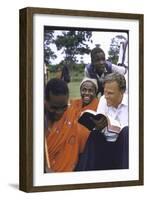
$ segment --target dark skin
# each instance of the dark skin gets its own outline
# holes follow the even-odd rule
[[[67,110],[68,106],[68,94],[66,95],[55,95],[51,93],[50,92],[49,101],[45,100],[45,109],[46,109],[49,120],[48,121],[48,129],[52,128],[52,127],[54,123],[54,122],[59,121],[62,117],[65,111]],[[48,172],[52,172],[52,171],[47,165],[46,163],[45,167],[45,171]],[[46,136],[48,134],[48,130],[46,131],[45,132]]]
[[[48,128],[52,128],[53,124],[55,123],[53,122],[59,121],[62,117],[64,113],[68,108],[68,94],[66,95],[61,95],[55,96],[57,95],[50,94],[49,101],[46,101],[45,99],[45,107],[47,111],[48,117],[49,115]],[[96,126],[99,130],[106,126],[106,124],[102,119],[98,121],[98,120],[93,119],[93,120],[96,125]],[[45,171],[48,172],[52,172],[51,168],[48,167],[46,163],[45,166]],[[46,131],[47,133],[49,132],[47,131]]]
[[[56,121],[60,120],[66,110],[67,110],[68,106],[68,94],[66,95],[55,95],[51,93],[50,94],[49,101],[46,101],[45,99],[45,108],[46,108],[49,120],[49,127],[52,127],[53,123]]]
[[[97,119],[91,118],[91,120],[95,123],[97,130],[99,130],[100,131],[108,125],[107,120],[105,117],[103,117],[99,120],[95,120]]]
[[[81,96],[83,104],[83,107],[87,105],[92,102],[92,101],[96,96],[96,89],[93,83],[89,81],[85,81],[82,85],[80,89]]]
[[[96,89],[93,83],[88,81],[86,81],[86,82],[82,84],[80,92],[81,92],[81,96],[83,100],[83,106],[84,106],[90,103],[96,96]],[[102,118],[99,120],[93,119],[92,117],[92,119],[96,126],[98,130],[102,130],[103,128],[107,126],[107,122],[106,118]]]
[[[45,101],[45,106],[48,112],[49,119],[48,124],[50,129],[51,128],[54,122],[60,120],[66,110],[67,110],[68,106],[68,95],[61,95],[57,96],[52,94],[50,94],[50,100],[49,102]],[[100,130],[101,130],[105,127],[107,126],[107,120],[104,118],[99,119],[101,120],[92,119],[95,124],[97,129]]]
[[[100,53],[96,53],[98,54],[92,59],[92,63],[98,75],[100,76],[104,73],[106,64],[105,54],[101,52]]]

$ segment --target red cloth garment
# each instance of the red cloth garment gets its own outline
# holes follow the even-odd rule
[[[77,163],[79,156],[80,153],[84,150],[85,144],[88,138],[89,134],[89,130],[84,127],[77,122],[76,113],[73,106],[70,106],[64,114],[60,120],[54,123],[52,128],[49,130],[47,135],[46,136],[48,152],[51,168],[54,172],[64,172],[73,171]]]
[[[75,111],[76,113],[77,118],[80,118],[78,117],[82,114],[80,113],[88,109],[89,110],[91,110],[96,111],[98,106],[99,100],[96,98],[94,98],[92,102],[89,104],[83,107],[82,104],[82,99],[71,100],[71,105]]]

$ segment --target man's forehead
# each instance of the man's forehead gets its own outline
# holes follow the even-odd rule
[[[108,81],[110,82],[106,82],[104,86],[104,88],[107,88],[120,90],[119,85],[117,82],[118,81]]]
[[[98,52],[97,54],[96,52],[96,57],[104,57],[106,55],[102,52]]]
[[[94,88],[95,87],[93,83],[89,81],[87,81],[83,83],[81,87],[82,88]]]
[[[94,55],[96,56],[93,57],[93,61],[98,60],[102,58],[106,59],[105,58],[105,54],[102,52],[100,52]]]
[[[63,102],[67,102],[68,100],[68,95],[63,95],[65,94],[61,95],[58,95],[50,94],[49,102],[51,102],[55,104],[59,104]]]
[[[112,80],[108,81],[107,82],[106,80],[105,85],[111,85],[109,84],[114,85],[118,85],[118,82],[115,80],[110,81]]]

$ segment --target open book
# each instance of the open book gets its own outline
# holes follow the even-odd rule
[[[96,126],[92,119],[92,118],[98,121],[103,118],[105,117],[107,121],[107,131],[113,133],[119,133],[121,130],[121,124],[116,120],[109,117],[102,113],[97,114],[97,112],[90,110],[84,110],[86,111],[82,112],[80,118],[79,117],[78,122],[90,130],[92,130],[97,127]]]

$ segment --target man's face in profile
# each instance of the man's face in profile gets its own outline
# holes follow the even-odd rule
[[[123,91],[121,90],[120,89],[117,82],[116,81],[112,81],[112,82],[105,83],[104,88],[104,94],[107,102],[107,106],[108,106],[116,107],[116,109],[121,102],[123,97]]]
[[[51,93],[50,94],[48,103],[46,100],[45,104],[49,117],[49,119],[53,121],[57,121],[60,120],[64,113],[67,109],[68,105],[68,95],[58,95],[58,96]]]

